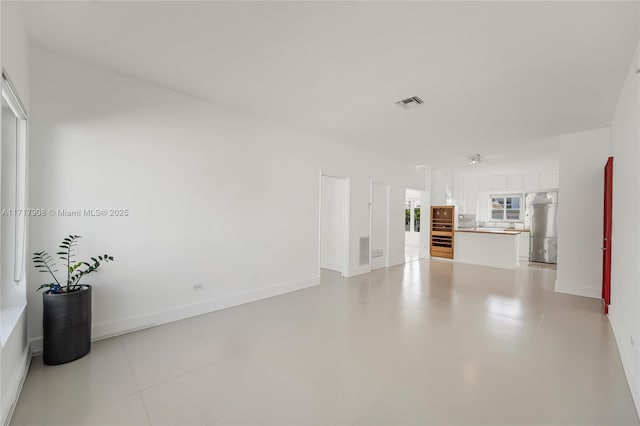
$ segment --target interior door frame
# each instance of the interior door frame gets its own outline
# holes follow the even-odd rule
[[[430,205],[427,190],[416,189],[407,187],[405,190],[405,197],[404,201],[406,204],[406,194],[407,190],[418,192],[420,193],[420,201],[421,219],[419,235],[419,245],[418,260],[430,257],[430,246],[429,242],[430,238],[430,229],[426,233],[424,226],[424,214],[427,208],[430,216]],[[412,228],[415,221],[415,217],[414,206],[411,210]],[[403,251],[406,247],[406,234],[403,232]],[[430,219],[429,217],[428,227],[430,228]],[[404,263],[408,263],[405,256]]]
[[[370,184],[369,211],[369,240],[370,244],[369,251],[369,266],[372,271],[373,269],[373,257],[372,255],[373,249],[373,189],[374,185],[384,186],[386,189],[385,194],[387,203],[386,207],[385,236],[385,243],[384,247],[385,255],[385,260],[384,267],[388,268],[391,263],[389,250],[390,244],[390,229],[391,195],[391,185],[388,183],[371,179]]]
[[[603,256],[602,279],[602,291],[603,313],[608,315],[608,310],[611,300],[611,258],[612,224],[613,192],[613,157],[609,157],[604,168],[604,176],[603,231],[602,252]]]
[[[322,262],[322,194],[323,186],[322,188],[323,177],[339,179],[344,181],[344,219],[343,254],[341,275],[345,277],[349,276],[350,254],[350,199],[351,177],[338,175],[339,174],[326,173],[321,170],[319,175],[318,212],[318,254],[317,258],[318,270],[318,276],[321,276]]]

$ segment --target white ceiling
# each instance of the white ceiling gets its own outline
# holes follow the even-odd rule
[[[286,2],[55,2],[24,2],[25,19],[33,43],[134,76],[268,118],[336,140],[415,164],[435,164],[444,159],[461,159],[477,152],[487,155],[531,150],[531,140],[610,125],[617,99],[637,41],[637,2]],[[393,102],[418,94],[426,103],[413,110],[402,110]]]

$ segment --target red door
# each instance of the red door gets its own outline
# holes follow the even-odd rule
[[[603,236],[602,250],[603,256],[602,296],[604,309],[604,314],[608,314],[608,307],[610,303],[611,277],[611,245],[612,223],[612,190],[613,168],[613,157],[609,157],[604,169],[604,213]]]

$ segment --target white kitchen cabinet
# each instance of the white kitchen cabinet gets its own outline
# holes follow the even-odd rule
[[[474,214],[478,214],[478,179],[474,177],[464,177],[464,210],[460,213]]]
[[[519,234],[519,255],[521,260],[525,260],[528,261],[529,257],[529,251],[530,233],[528,232],[523,232]]]
[[[503,191],[507,190],[507,176],[505,175],[496,175],[492,176],[492,190],[497,191]]]
[[[519,259],[519,234],[494,232],[460,231],[456,231],[454,235],[454,258],[456,262],[487,266],[497,268],[512,269],[516,269],[520,266]]]
[[[555,189],[559,187],[559,171],[548,171],[546,172],[540,172],[540,189]]]
[[[525,189],[538,189],[539,185],[539,173],[537,172],[528,172],[523,175],[523,185]]]
[[[435,182],[433,185],[432,202],[435,205],[445,205],[447,200],[447,192],[446,183],[443,181],[439,182]]]
[[[484,192],[489,192],[493,189],[492,186],[492,176],[480,176],[478,179],[478,187],[479,191]]]
[[[507,176],[507,189],[511,191],[511,190],[518,191],[516,190],[521,190],[523,187],[523,175],[521,174],[511,174]]]
[[[436,182],[446,182],[447,177],[447,173],[446,170],[442,169],[434,169],[433,174],[433,180]]]

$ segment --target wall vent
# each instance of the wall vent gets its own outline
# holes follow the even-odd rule
[[[416,107],[424,103],[424,102],[421,98],[417,96],[414,96],[409,98],[401,100],[396,102],[396,104],[404,109],[408,109]]]
[[[361,266],[370,264],[369,263],[369,237],[361,237],[360,239],[359,254],[359,265]]]
[[[375,249],[377,250],[372,250],[372,258],[384,257],[384,253],[383,249]]]

